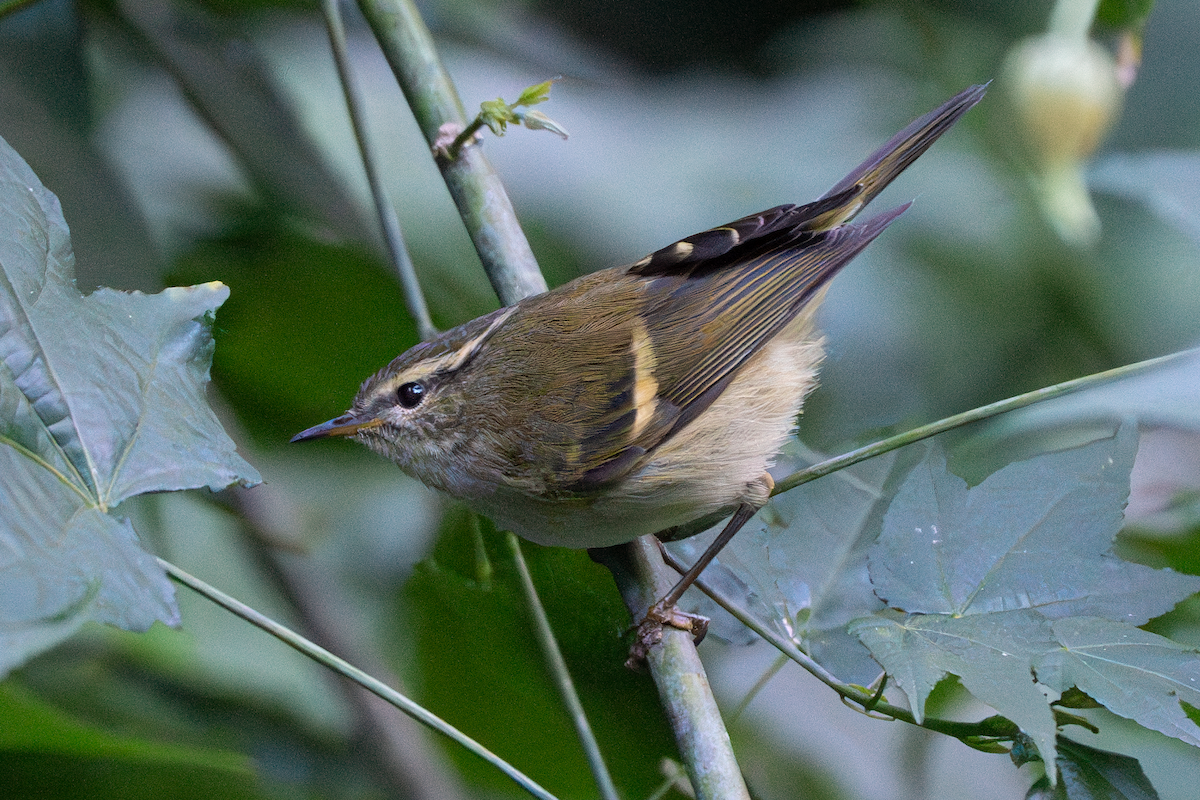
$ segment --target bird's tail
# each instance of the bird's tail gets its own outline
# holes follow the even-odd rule
[[[833,207],[816,214],[804,227],[811,230],[825,230],[841,224],[852,218],[889,184],[897,176],[922,154],[965,113],[983,98],[990,83],[968,88],[929,113],[915,120],[893,137],[822,196],[814,205],[827,201],[833,201]]]

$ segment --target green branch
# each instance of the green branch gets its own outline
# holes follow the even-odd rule
[[[344,25],[337,0],[323,0],[322,5],[334,57],[353,129],[379,221],[391,260],[399,277],[408,310],[417,325],[419,334],[423,340],[432,339],[438,332],[432,321],[401,231],[395,210],[387,193],[366,130],[366,111],[347,55]]]
[[[501,181],[475,141],[463,146],[457,158],[440,157],[435,159],[488,276],[502,304],[510,305],[525,297],[546,291],[546,285]],[[467,118],[452,82],[441,63],[429,32],[411,0],[359,0],[359,4],[387,59],[429,145],[435,151],[467,129]]]
[[[647,649],[646,662],[658,689],[661,702],[674,731],[678,748],[697,799],[702,800],[748,800],[749,795],[734,755],[727,731],[718,709],[690,632],[663,625],[661,642]],[[611,570],[634,620],[644,618],[650,606],[668,593],[675,583],[674,577],[664,562],[657,539],[652,536],[644,536],[627,545],[593,550],[591,555]]]

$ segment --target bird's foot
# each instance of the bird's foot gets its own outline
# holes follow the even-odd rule
[[[665,600],[660,600],[648,609],[646,615],[637,626],[635,639],[625,666],[631,669],[639,669],[643,667],[650,649],[662,641],[664,627],[668,626],[691,633],[695,644],[699,644],[707,633],[709,622],[707,617],[682,611],[673,603],[668,605]]]

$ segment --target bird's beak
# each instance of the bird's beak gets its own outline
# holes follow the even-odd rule
[[[362,429],[376,427],[382,424],[381,420],[375,417],[369,417],[357,416],[350,411],[340,416],[318,425],[309,428],[295,435],[289,442],[296,442],[338,436],[352,436]]]

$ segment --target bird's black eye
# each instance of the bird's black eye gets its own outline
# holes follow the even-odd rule
[[[397,390],[397,397],[401,406],[408,409],[414,408],[420,404],[424,398],[425,394],[425,387],[422,383],[416,382],[408,382],[401,385]]]

